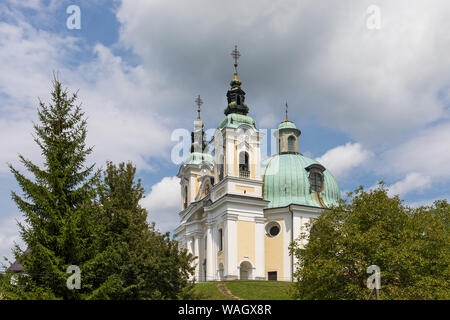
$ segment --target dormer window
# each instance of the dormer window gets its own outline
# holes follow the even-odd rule
[[[315,171],[317,172],[311,172],[309,176],[310,186],[312,191],[319,192],[321,191],[323,183],[323,175],[319,172]]]
[[[324,177],[323,173],[325,169],[321,164],[315,163],[305,168],[309,173],[310,192],[321,192],[323,189]]]

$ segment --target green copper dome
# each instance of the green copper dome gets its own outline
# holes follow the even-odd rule
[[[201,162],[205,162],[213,166],[214,166],[214,161],[213,157],[209,154],[208,153],[192,152],[186,159],[184,162],[184,165],[199,165],[203,163]]]
[[[219,126],[219,129],[226,128],[233,128],[235,129],[244,124],[249,126],[256,130],[256,126],[255,121],[252,117],[240,114],[234,113],[232,113],[227,115],[225,119],[223,120]]]
[[[281,154],[275,155],[262,162],[262,169],[264,186],[263,187],[263,193],[264,199],[270,201],[269,208],[289,206],[287,205],[294,204],[318,207],[330,207],[338,204],[340,197],[340,191],[336,181],[330,172],[326,169],[322,172],[323,178],[321,192],[312,191],[309,178],[310,172],[306,169],[312,165],[321,165],[316,161],[297,153],[291,154]]]
[[[288,120],[286,121],[281,122],[279,126],[278,125],[278,130],[283,129],[297,129],[297,128],[294,123]]]

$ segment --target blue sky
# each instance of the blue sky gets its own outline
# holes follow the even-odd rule
[[[429,204],[436,199],[448,199],[450,194],[450,55],[449,19],[450,5],[447,1],[377,1],[377,14],[370,7],[374,1],[348,0],[337,3],[310,1],[282,1],[264,0],[215,2],[200,0],[179,2],[167,0],[140,1],[136,0],[109,1],[5,0],[0,3],[0,155],[0,256],[11,256],[9,251],[14,241],[20,242],[15,221],[22,218],[10,197],[10,191],[18,188],[7,167],[7,162],[23,169],[17,161],[19,153],[40,164],[39,151],[32,141],[32,121],[36,121],[38,98],[48,102],[53,71],[58,71],[60,78],[71,92],[79,89],[79,97],[88,118],[89,144],[94,146],[94,153],[90,160],[100,167],[107,161],[133,161],[148,195],[143,203],[161,230],[170,232],[177,223],[179,204],[178,166],[171,161],[170,153],[176,142],[171,140],[172,131],[179,128],[191,130],[196,116],[194,99],[200,93],[204,101],[202,116],[206,128],[215,128],[223,118],[229,81],[232,77],[233,63],[230,53],[236,43],[242,55],[239,61],[239,74],[250,110],[259,128],[273,130],[284,117],[284,102],[289,102],[289,117],[302,131],[299,148],[303,154],[318,159],[335,175],[342,191],[350,191],[361,185],[370,188],[383,179],[392,192],[412,205]],[[69,16],[65,11],[69,5],[78,5],[81,13],[81,29],[69,30],[65,24]]]

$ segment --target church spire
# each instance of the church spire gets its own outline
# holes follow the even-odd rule
[[[203,100],[201,98],[199,94],[195,100],[195,101],[197,105],[197,109],[198,115],[197,119],[194,122],[194,130],[191,134],[191,152],[203,153],[206,147],[205,134],[203,129],[204,127],[203,123],[200,118],[201,106],[203,104]]]
[[[231,54],[234,60],[234,74],[233,78],[230,83],[231,89],[227,92],[227,96],[228,106],[225,111],[225,115],[235,113],[245,115],[248,113],[248,106],[244,103],[245,99],[245,92],[241,88],[242,81],[239,79],[237,70],[238,64],[238,60],[240,56],[240,52],[237,49],[237,44]]]
[[[237,70],[238,64],[238,60],[240,56],[240,52],[237,49],[237,45],[235,45],[235,49],[232,51],[231,56],[233,57],[234,61],[234,76],[230,84],[232,87],[236,86],[240,86],[242,83],[238,76],[238,72]]]
[[[286,108],[285,112],[286,114],[284,122],[285,121],[289,121],[288,116],[288,104],[286,100],[285,108]]]
[[[198,112],[198,116],[197,120],[202,120],[200,119],[201,105],[203,104],[203,100],[201,98],[199,94],[195,101],[198,107],[197,112]]]

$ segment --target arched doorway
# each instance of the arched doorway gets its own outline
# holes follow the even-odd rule
[[[253,269],[251,263],[247,261],[243,261],[240,265],[240,280],[247,280],[252,279],[252,271]]]

